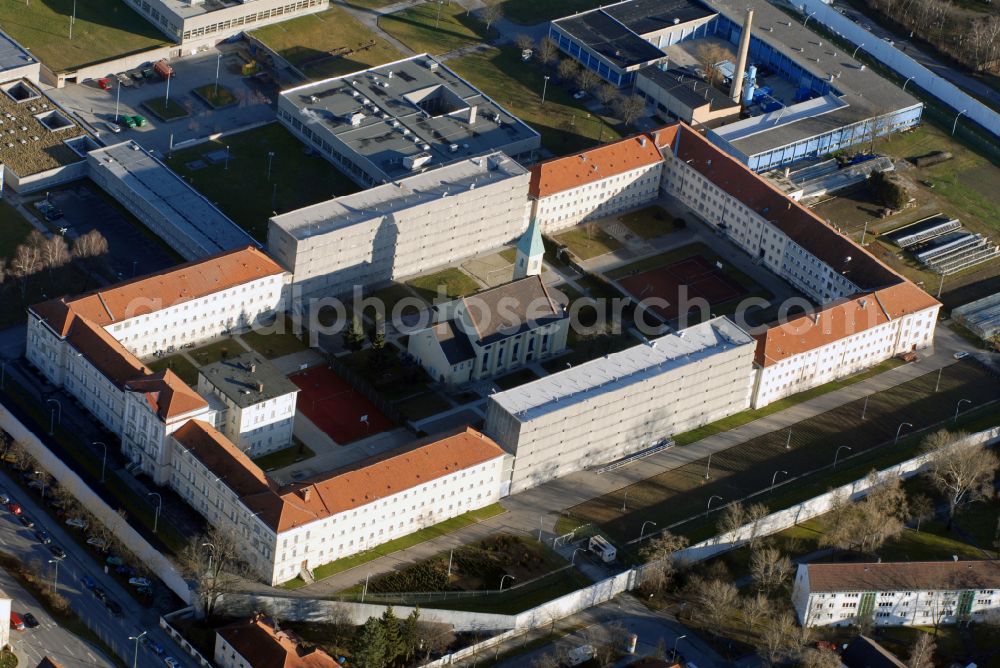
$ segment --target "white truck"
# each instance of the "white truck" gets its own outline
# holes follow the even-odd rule
[[[594,554],[605,563],[610,563],[616,560],[616,548],[601,535],[596,535],[591,537],[588,546],[589,551]]]
[[[589,661],[594,657],[595,651],[591,645],[587,644],[574,648],[568,652],[564,665],[568,667],[578,666]]]

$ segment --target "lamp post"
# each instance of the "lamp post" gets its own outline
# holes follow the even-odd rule
[[[169,108],[169,101],[170,83],[172,77],[168,74],[166,78],[166,83],[165,104],[165,108]]]
[[[672,650],[671,658],[675,661],[677,653],[677,646],[680,640],[686,638],[687,636],[685,633],[684,635],[678,636],[675,640]]]
[[[895,434],[894,444],[898,442],[902,430],[904,426],[913,427],[912,423],[902,422],[897,429],[896,436]]]
[[[546,98],[547,84],[550,78],[550,75],[543,75],[543,89],[541,99],[541,103],[543,106]]]
[[[7,361],[6,359],[0,358],[0,390],[4,390],[5,374],[5,369]]]
[[[160,494],[155,492],[151,492],[153,493],[148,493],[148,496],[157,496],[157,504],[154,516],[154,522],[153,533],[156,534],[158,529],[158,519],[161,511],[162,505],[162,498]]]
[[[270,150],[268,153],[268,160],[267,175],[266,180],[270,183],[270,178],[272,163],[275,152]]]
[[[776,481],[777,476],[780,474],[788,475],[788,472],[785,470],[776,471],[772,477],[772,482],[769,491],[773,491]]]
[[[54,434],[54,429],[56,422],[56,417],[58,413],[58,422],[61,426],[61,404],[57,399],[48,398],[45,403],[50,403],[55,405],[55,409],[50,410],[50,427],[49,434],[50,436]]]
[[[838,447],[836,452],[833,463],[833,467],[835,470],[839,456],[840,451],[845,449],[852,452],[853,448],[845,445]]]
[[[138,649],[139,643],[142,638],[147,635],[148,631],[144,631],[136,636],[129,636],[129,640],[135,642],[134,651],[133,668],[137,668],[137,659]]]
[[[116,87],[116,104],[115,123],[117,123],[119,119],[120,98],[120,94],[122,86],[121,82],[119,81]]]
[[[913,79],[914,77],[913,78],[912,76],[907,78],[903,85],[902,89],[905,93],[906,86],[909,82],[909,81]]]
[[[960,399],[957,403],[955,412],[954,417],[954,422],[957,422],[957,418],[958,418],[962,403],[967,403],[971,404],[973,401],[966,399]]]
[[[939,373],[938,373],[934,391],[936,394],[939,390],[940,383],[943,371],[943,367],[939,368]]]
[[[73,0],[73,5],[71,19],[69,27],[69,39],[72,40],[73,38],[73,28],[75,23],[76,9],[76,0]]]
[[[575,548],[575,549],[571,557],[571,566],[575,565],[575,555],[579,552],[586,552],[586,550],[582,548]],[[506,577],[508,576],[503,576]]]
[[[626,512],[626,507],[628,495],[628,489],[626,489],[625,492],[623,500],[622,508],[621,512]]]
[[[100,482],[103,484],[105,481],[105,477],[107,454],[107,445],[102,442],[95,441],[91,444],[102,446],[103,450],[102,462],[101,473],[101,477]]]
[[[870,395],[866,395],[864,401],[862,410],[861,415],[862,422],[865,418]]]
[[[858,51],[859,50],[864,46],[864,43],[862,43],[857,46],[852,55],[852,59],[854,59],[855,58]]]
[[[957,124],[959,119],[962,115],[967,113],[967,110],[961,110],[956,116],[951,133],[953,135],[954,135],[957,128]]]
[[[503,586],[506,579],[507,578],[511,578],[512,580],[516,579],[514,575],[506,574],[501,577],[499,592],[503,592]]]
[[[226,151],[225,160],[224,171],[228,171],[228,166],[230,155],[230,149],[229,145],[226,145]]]
[[[720,496],[716,495],[712,495],[708,500],[707,506],[706,509],[706,513],[710,510],[712,501],[715,499],[723,500],[724,499]]]
[[[207,542],[202,543],[202,547],[210,547],[211,549],[209,554],[208,569],[207,567],[208,573],[214,577],[213,570],[213,558],[217,550],[216,546],[213,543]]]
[[[361,598],[361,603],[365,602],[364,601],[366,596],[371,573],[369,572],[366,576]]]
[[[641,541],[644,537],[644,531],[646,527],[646,525],[651,524],[655,527],[656,526],[657,526],[656,522],[650,521],[645,521],[642,525],[640,531],[639,540]]]
[[[218,96],[218,83],[220,72],[221,60],[222,54],[220,50],[217,59],[217,65],[215,77],[215,89],[214,94],[217,99]]]
[[[816,12],[813,12],[809,14],[805,18],[803,26],[806,27],[809,19],[810,19],[814,16]]]
[[[710,453],[706,465],[705,480],[709,480],[710,478],[710,471],[712,456],[715,453]]]
[[[57,557],[49,560],[47,562],[54,565],[54,570],[52,588],[53,592],[57,594],[58,578],[58,568],[63,558]]]
[[[792,430],[793,429],[789,428],[787,434],[785,449],[788,450],[792,447],[790,445],[792,434]]]

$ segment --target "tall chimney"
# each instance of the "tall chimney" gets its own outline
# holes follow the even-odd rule
[[[734,71],[730,93],[731,100],[735,103],[740,102],[749,48],[751,27],[753,15],[753,10],[748,7],[742,31],[738,55],[736,65]]]

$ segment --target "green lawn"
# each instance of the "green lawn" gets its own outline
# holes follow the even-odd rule
[[[642,209],[621,215],[619,219],[632,233],[644,239],[649,239],[668,234],[682,228],[671,215],[658,206],[650,206]]]
[[[329,9],[323,12],[300,17],[253,31],[252,35],[266,44],[312,79],[319,79],[347,74],[396,60],[404,56],[385,40],[374,33],[342,8],[331,5]]]
[[[267,222],[272,212],[283,213],[338,196],[356,192],[358,187],[322,157],[314,153],[307,155],[305,145],[277,122],[173,153],[167,157],[168,164],[259,242],[267,242]],[[211,165],[204,156],[215,151],[224,151],[229,146],[228,170],[225,159]],[[205,165],[198,169],[189,165],[195,161],[202,161]],[[270,179],[267,173],[271,162]]]
[[[482,42],[488,42],[490,37],[485,29],[485,24],[473,16],[461,5],[456,2],[441,3],[428,1],[391,14],[379,16],[379,27],[416,52],[437,55]]]
[[[473,279],[457,268],[450,268],[431,274],[422,276],[406,281],[408,285],[427,301],[432,302],[437,298],[439,289],[442,289],[446,297],[453,298],[464,296],[478,292],[481,288]]]
[[[572,14],[596,8],[602,5],[612,4],[606,0],[502,0],[502,5],[505,17],[512,21],[524,25],[531,25],[556,19]]]
[[[396,406],[399,410],[408,420],[415,421],[429,417],[451,408],[451,405],[443,396],[436,392],[426,392],[428,393],[419,394],[399,402]]]
[[[564,245],[581,260],[586,260],[620,249],[622,244],[616,239],[602,230],[595,224],[584,224],[569,229],[553,236],[555,240]]]
[[[14,256],[16,247],[24,241],[33,228],[31,224],[13,207],[5,201],[0,201],[0,258],[10,259]]]
[[[178,354],[158,359],[146,365],[151,369],[157,372],[169,368],[189,386],[196,387],[198,382],[198,368],[182,355]]]
[[[504,508],[497,503],[486,507],[465,513],[445,521],[383,544],[371,550],[340,559],[318,567],[313,572],[315,579],[320,580],[350,569],[381,557],[413,546],[426,541],[452,532],[506,512]],[[281,586],[292,589],[304,586],[304,581],[297,577]]]
[[[230,90],[224,86],[217,86],[214,84],[207,84],[192,90],[192,93],[215,109],[226,107],[236,103],[236,98]]]
[[[75,3],[71,0],[4,0],[0,5],[0,24],[6,32],[52,70],[61,71],[131,53],[147,50],[170,43],[163,34],[137,12],[129,7],[121,0],[86,0]],[[69,39],[69,26],[74,4],[76,5],[76,21],[73,31],[73,39]]]
[[[499,49],[491,48],[447,61],[447,66],[488,95],[541,134],[543,145],[558,156],[592,147],[599,143],[618,139],[620,135],[606,119],[594,116],[585,109],[581,101],[574,100],[567,88],[556,84],[554,76],[548,83],[544,107],[540,101],[545,76],[554,74],[535,61],[526,63],[521,60],[519,51],[513,47],[504,47]]]
[[[187,105],[182,99],[172,99],[168,101],[164,98],[157,97],[146,101],[142,103],[143,107],[160,120],[167,122],[187,117],[190,115]]]
[[[254,462],[262,469],[267,471],[280,469],[290,465],[313,457],[316,454],[306,445],[296,439],[294,444],[286,448],[254,459]]]
[[[233,338],[226,338],[196,349],[187,351],[199,366],[205,366],[231,357],[235,357],[246,352],[246,348]]]
[[[309,349],[299,338],[290,332],[280,332],[256,331],[252,330],[240,335],[243,342],[254,350],[262,354],[269,359],[274,359],[295,353],[305,351]]]
[[[384,315],[387,320],[393,318],[393,312],[402,301],[407,300],[400,307],[400,315],[414,314],[427,307],[426,303],[415,294],[407,285],[400,283],[394,283],[367,295],[366,300],[379,300],[384,308]],[[365,317],[374,317],[376,312],[374,308],[366,308]]]

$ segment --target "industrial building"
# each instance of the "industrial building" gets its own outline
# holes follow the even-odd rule
[[[250,2],[243,0],[125,0],[126,4],[144,17],[171,39],[186,46],[194,47],[204,44],[214,44],[251,29],[278,22],[306,14],[324,11],[329,7],[329,0],[254,0]]]
[[[135,141],[131,140],[102,148],[95,147],[86,157],[90,178],[133,214],[168,245],[187,260],[199,259],[225,251],[259,244],[194,188]]]
[[[0,84],[21,79],[25,79],[36,85],[39,83],[41,62],[5,32],[0,31]]]
[[[431,171],[320,203],[270,218],[268,230],[268,252],[294,275],[296,298],[350,294],[355,286],[373,286],[403,276],[409,276],[507,243],[518,237],[527,226],[529,172],[501,152],[463,159]]]
[[[281,92],[278,102],[278,119],[292,132],[364,188],[385,184],[421,172],[459,161],[500,151],[516,159],[530,159],[540,145],[539,134],[433,57],[424,54],[339,77],[304,85]]]
[[[1000,296],[1000,292],[958,307],[952,310],[952,317],[961,324],[985,341],[993,341],[1000,345]]]
[[[510,483],[512,494],[591,466],[606,463],[657,444],[671,436],[711,422],[749,407],[753,380],[754,339],[723,316],[568,369],[488,397],[485,432],[515,458]]]

